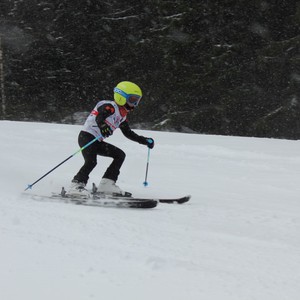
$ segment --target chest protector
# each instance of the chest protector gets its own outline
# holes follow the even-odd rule
[[[86,120],[83,126],[82,130],[87,132],[91,134],[96,137],[99,137],[99,141],[100,140],[104,139],[101,134],[100,130],[96,122],[96,118],[99,112],[98,111],[98,107],[99,107],[106,104],[114,105],[113,106],[115,110],[113,114],[111,116],[107,117],[105,121],[110,127],[113,131],[119,128],[120,124],[126,120],[126,116],[122,117],[118,106],[114,101],[105,100],[98,102],[95,107]]]

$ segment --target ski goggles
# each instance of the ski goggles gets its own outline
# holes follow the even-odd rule
[[[125,98],[126,100],[126,102],[129,106],[134,107],[138,106],[139,103],[142,97],[143,96],[132,94],[128,94],[118,88],[114,88],[114,92],[119,94]]]

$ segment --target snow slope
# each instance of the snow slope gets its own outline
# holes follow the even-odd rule
[[[126,151],[127,157],[117,184],[138,196],[177,196],[192,194],[191,202],[183,205],[160,204],[157,208],[147,210],[87,207],[68,204],[35,201],[23,194],[24,188],[77,150],[77,135],[81,126],[0,121],[1,150],[0,155],[1,194],[0,199],[0,300],[101,299],[109,300],[162,299],[217,300],[221,299],[240,300],[300,300],[300,187],[299,183],[300,165],[300,142],[296,141],[141,131],[136,132],[155,138],[156,146],[151,152],[148,178],[149,188],[143,186],[148,148],[128,140],[118,131],[108,140]],[[79,153],[38,183],[29,194],[49,194],[68,184],[83,162]],[[90,178],[90,183],[99,181],[111,159],[101,157]]]

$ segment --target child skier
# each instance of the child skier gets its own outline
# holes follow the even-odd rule
[[[152,149],[154,146],[154,140],[151,138],[147,138],[139,135],[132,131],[126,119],[128,113],[138,106],[142,96],[142,90],[135,84],[128,81],[122,81],[114,89],[114,101],[110,100],[103,100],[97,103],[95,107],[87,118],[78,138],[78,144],[82,147],[100,135],[99,140],[93,143],[81,152],[84,158],[84,164],[79,171],[74,177],[68,193],[83,196],[88,196],[89,194],[85,188],[91,172],[97,164],[97,155],[114,158],[112,162],[107,169],[103,176],[98,187],[98,192],[107,194],[126,195],[125,191],[115,184],[119,175],[121,167],[125,159],[125,153],[117,147],[104,141],[107,138],[112,135],[114,130],[120,128],[125,137],[131,140],[147,146]]]

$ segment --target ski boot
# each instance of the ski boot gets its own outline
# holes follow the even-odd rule
[[[112,180],[107,178],[102,178],[96,192],[102,194],[115,196],[122,197],[131,197],[132,194],[128,192],[123,191],[118,185],[116,185],[115,181]]]
[[[82,182],[78,182],[77,180],[72,180],[71,185],[69,189],[69,190],[65,193],[71,197],[79,198],[83,199],[87,199],[90,198],[90,194],[88,190],[85,188],[86,184]]]

